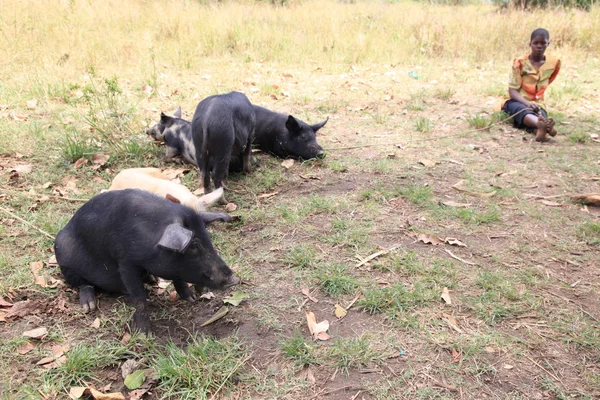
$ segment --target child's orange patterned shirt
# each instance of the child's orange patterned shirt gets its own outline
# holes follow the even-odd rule
[[[546,55],[544,64],[538,69],[533,66],[528,55],[514,60],[512,70],[509,81],[509,87],[518,90],[523,97],[528,100],[544,106],[544,100],[543,102],[544,93],[549,84],[553,82],[560,70],[560,60],[556,58]]]

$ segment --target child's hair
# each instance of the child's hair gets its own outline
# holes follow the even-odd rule
[[[549,33],[546,29],[542,28],[537,28],[539,29],[535,29],[531,34],[530,41],[533,41],[534,38],[540,36],[544,36],[548,41],[549,39]]]

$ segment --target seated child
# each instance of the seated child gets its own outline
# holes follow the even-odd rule
[[[554,136],[558,133],[554,127],[555,123],[553,119],[548,117],[543,99],[544,93],[549,84],[553,82],[560,70],[560,59],[544,54],[549,44],[549,33],[546,29],[540,28],[533,31],[530,38],[531,53],[530,54],[514,60],[509,83],[509,93],[510,99],[503,104],[502,110],[509,115],[513,116],[514,126],[518,128],[524,128],[531,132],[535,131],[536,141],[541,142],[547,140],[546,135]]]

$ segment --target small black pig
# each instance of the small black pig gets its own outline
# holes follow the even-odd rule
[[[309,125],[291,115],[283,114],[274,112],[259,106],[253,105],[256,116],[256,123],[254,144],[260,149],[282,158],[300,158],[305,160],[324,157],[324,153],[322,147],[316,142],[316,132],[326,124],[329,119],[313,125]]]
[[[254,136],[256,119],[254,110],[251,103],[245,95],[239,92],[231,92],[224,94],[211,96],[204,99],[197,106],[192,122],[192,137],[196,152],[196,159],[199,168],[202,173],[203,185],[206,194],[210,193],[210,172],[212,168],[215,189],[222,187],[222,182],[228,175],[230,160],[236,162],[241,159],[242,168],[244,173],[249,173],[251,168],[251,147]]]
[[[198,214],[189,208],[136,188],[106,192],[95,196],[81,207],[67,224],[58,234],[55,241],[55,255],[66,281],[79,289],[80,302],[85,311],[96,309],[95,286],[105,291],[128,294],[136,309],[133,318],[133,327],[143,332],[150,332],[150,323],[143,281],[151,275],[172,280],[178,294],[183,300],[194,301],[193,295],[186,282],[217,289],[238,284],[239,280],[214,249],[205,225],[217,220],[231,221],[231,217],[227,214],[206,212]]]
[[[161,116],[160,121],[150,128],[146,129],[146,133],[155,140],[164,141],[166,146],[166,158],[170,159],[176,156],[182,156],[185,161],[196,166],[197,166],[196,157],[196,151],[192,137],[191,123],[189,121],[182,119],[182,112],[179,106],[172,115],[174,116],[170,116],[161,112]]]

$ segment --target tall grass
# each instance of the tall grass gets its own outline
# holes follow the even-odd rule
[[[344,3],[327,0],[293,2],[283,7],[276,7],[268,2],[234,1],[217,2],[150,0],[133,0],[125,2],[113,0],[98,2],[58,0],[3,0],[0,24],[3,28],[0,37],[0,68],[11,71],[11,79],[20,80],[31,76],[32,68],[42,77],[68,71],[82,73],[91,65],[100,69],[123,70],[155,76],[163,65],[194,70],[211,58],[230,58],[238,62],[249,61],[328,65],[363,63],[409,64],[433,58],[450,59],[457,58],[483,62],[496,59],[509,60],[516,54],[526,52],[530,32],[541,25],[549,30],[554,51],[575,51],[596,54],[600,52],[600,13],[597,8],[589,12],[569,10],[536,10],[525,13],[510,10],[498,11],[497,7],[483,4],[462,6],[431,5],[411,2],[362,1]]]

